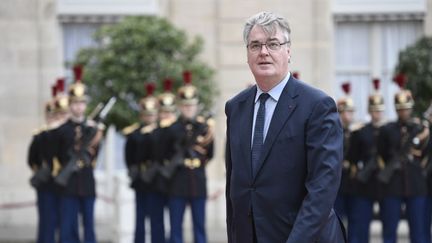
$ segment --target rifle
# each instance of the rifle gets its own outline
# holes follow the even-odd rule
[[[403,163],[413,162],[413,154],[412,156],[411,151],[414,147],[418,146],[419,142],[417,137],[417,133],[408,137],[408,139],[402,144],[402,148],[396,151],[396,149],[392,152],[396,155],[391,158],[383,169],[378,173],[377,178],[379,181],[385,184],[388,184],[395,172],[401,169]]]
[[[432,101],[426,110],[423,114],[423,118],[430,122],[432,122]]]
[[[35,188],[40,188],[41,185],[49,181],[49,180],[51,176],[51,171],[49,167],[48,166],[42,165],[42,167],[36,170],[36,171],[30,180],[30,184]]]
[[[201,125],[201,124],[196,127],[194,127],[193,134],[190,136],[185,135],[182,139],[178,140],[174,145],[174,150],[175,152],[173,156],[169,161],[159,168],[159,172],[164,178],[170,179],[179,167],[186,166],[186,167],[195,168],[200,166],[185,164],[185,158],[198,159],[202,153],[198,150],[200,146],[207,146],[210,140],[212,140],[213,134],[211,129],[208,124],[209,119],[212,119],[211,114],[203,118],[202,116],[197,117],[197,121],[206,125]],[[202,151],[205,148],[201,148]],[[212,149],[211,151],[208,153],[212,153]]]
[[[178,168],[184,165],[184,152],[182,148],[181,147],[179,142],[178,142],[173,146],[175,147],[175,151],[174,155],[170,160],[169,162],[159,168],[159,172],[164,178],[168,179],[172,178],[172,177]]]
[[[151,163],[145,170],[141,171],[140,176],[140,178],[143,182],[148,183],[152,182],[154,178],[157,174],[160,169],[158,164],[154,163]]]
[[[360,170],[358,172],[356,176],[356,179],[360,182],[364,184],[367,183],[373,174],[378,168],[378,163],[375,156],[373,158],[369,159],[365,166]]]
[[[153,181],[153,179],[159,171],[159,166],[156,164],[151,164],[148,168],[144,169],[145,170],[140,169],[138,165],[133,165],[128,168],[128,174],[132,181],[136,181],[140,180],[146,183],[149,183]]]
[[[388,161],[390,162],[385,164],[387,165],[378,173],[377,178],[379,181],[385,184],[388,184],[390,181],[393,175],[396,171],[400,170],[402,166],[403,156],[396,156],[391,160]]]
[[[430,177],[430,176],[432,173],[432,156],[431,158],[429,154],[429,157],[427,161],[427,163],[424,169],[424,175],[426,178]]]
[[[130,167],[129,165],[128,171],[128,175],[131,179],[133,181],[137,180],[139,176],[139,170],[137,165],[131,165]]]
[[[66,165],[59,173],[54,179],[57,184],[64,187],[66,186],[71,176],[76,172],[83,166],[92,162],[92,156],[88,150],[91,145],[97,140],[97,135],[98,129],[87,129],[83,131],[81,150],[75,151],[72,146],[68,152],[70,158]],[[104,120],[116,101],[116,97],[114,96],[109,99],[109,101],[101,109],[99,104],[96,108],[97,112],[94,111],[90,114],[93,114],[93,121],[100,122]]]

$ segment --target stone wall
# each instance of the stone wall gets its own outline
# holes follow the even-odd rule
[[[425,34],[430,37],[432,37],[432,0],[427,0],[426,5],[427,3],[427,10],[425,20]]]
[[[43,124],[43,105],[50,95],[50,86],[61,73],[62,62],[61,53],[61,43],[54,0],[5,0],[0,2],[0,30],[1,34],[0,45],[0,103],[0,187],[10,185],[28,185],[27,181],[30,172],[26,165],[27,148],[31,138],[32,131]]]
[[[277,0],[266,1],[254,0],[233,1],[229,0],[168,0],[163,3],[162,15],[168,17],[172,22],[192,35],[199,35],[205,39],[205,51],[201,57],[217,70],[215,78],[220,94],[216,102],[216,118],[217,124],[216,157],[208,168],[209,175],[214,178],[224,179],[224,161],[225,123],[224,104],[231,97],[254,82],[246,62],[246,49],[242,38],[243,24],[247,18],[261,11],[271,11],[279,13],[288,18],[292,29],[292,57],[291,70],[300,72],[301,79],[327,91],[332,93],[332,35],[333,25],[330,8],[330,0],[317,0],[311,1],[293,0],[289,1]]]

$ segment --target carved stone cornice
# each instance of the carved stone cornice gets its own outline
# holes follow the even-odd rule
[[[407,12],[403,13],[347,13],[345,14],[341,13],[337,13],[333,14],[333,17],[336,22],[380,22],[387,21],[385,22],[392,21],[422,21],[425,17],[425,13],[421,12]]]

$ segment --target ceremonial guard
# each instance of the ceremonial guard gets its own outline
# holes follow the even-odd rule
[[[28,156],[28,163],[34,173],[30,181],[32,186],[37,190],[37,205],[39,218],[38,225],[37,243],[52,243],[57,242],[57,238],[59,215],[59,196],[53,181],[52,175],[54,166],[52,161],[53,149],[53,145],[50,141],[50,135],[52,131],[64,122],[68,109],[68,101],[61,93],[64,87],[64,79],[59,79],[56,85],[52,87],[52,95],[53,99],[47,102],[45,106],[45,115],[46,125],[35,134],[30,145]]]
[[[342,89],[346,95],[337,101],[337,106],[340,118],[343,128],[344,139],[343,142],[343,152],[344,154],[342,172],[341,183],[335,203],[334,208],[336,212],[342,219],[346,223],[349,211],[350,196],[349,195],[351,188],[350,189],[351,174],[350,149],[350,143],[351,133],[353,129],[352,124],[353,124],[354,106],[353,100],[349,96],[351,89],[350,82],[342,83]]]
[[[146,90],[146,96],[139,101],[140,109],[140,122],[132,125],[124,129],[123,132],[126,137],[125,152],[125,158],[131,181],[131,186],[135,191],[135,203],[136,209],[135,228],[134,243],[145,243],[145,218],[151,213],[153,209],[149,202],[152,181],[156,171],[152,172],[153,154],[153,138],[152,134],[157,125],[158,105],[158,100],[153,94],[155,87],[154,83],[150,83],[145,86]],[[164,239],[163,221],[161,226],[159,221],[155,226],[154,221],[151,225],[151,236],[152,242],[162,242],[160,238]]]
[[[401,207],[404,203],[406,216],[409,226],[409,233],[411,242],[416,243],[420,243],[427,242],[430,229],[426,229],[425,223],[426,217],[427,188],[424,173],[425,164],[423,160],[424,151],[429,139],[429,131],[428,124],[411,115],[414,104],[413,98],[409,90],[404,89],[406,78],[402,74],[395,77],[394,81],[399,85],[400,91],[395,94],[394,101],[397,114],[397,121],[391,122],[381,128],[379,138],[378,149],[379,155],[383,158],[385,166],[379,173],[377,177],[383,185],[384,198],[380,201],[380,208],[383,225],[383,233],[384,243],[393,243],[397,241],[397,228],[401,215]]]
[[[180,112],[180,117],[170,128],[171,143],[174,147],[175,153],[170,162],[170,163],[176,167],[169,184],[169,201],[171,232],[170,243],[183,243],[183,221],[186,205],[190,205],[192,214],[194,243],[203,243],[207,242],[205,227],[205,208],[207,195],[205,166],[213,156],[213,136],[211,126],[208,125],[213,122],[203,117],[197,116],[198,110],[198,93],[196,87],[191,84],[191,73],[187,71],[183,74],[185,84],[178,91],[178,101]]]
[[[175,96],[172,92],[172,79],[165,79],[163,83],[164,89],[162,93],[158,97],[159,111],[158,116],[159,120],[157,128],[153,132],[153,152],[152,169],[157,171],[152,180],[148,200],[148,204],[151,209],[149,213],[152,230],[152,243],[165,243],[164,209],[166,206],[168,201],[167,192],[167,187],[170,176],[166,174],[165,165],[174,154],[172,147],[168,146],[169,143],[167,139],[170,137],[169,128],[177,120],[176,109]]]
[[[383,124],[384,98],[379,92],[380,79],[374,79],[373,84],[375,92],[368,97],[368,111],[371,117],[371,121],[358,130],[354,131],[351,136],[350,148],[352,156],[352,171],[355,176],[352,181],[351,190],[350,208],[348,216],[348,242],[353,243],[369,243],[369,230],[373,215],[373,203],[378,200],[379,192],[378,181],[377,183],[376,176],[379,169],[379,165],[383,166],[383,161],[379,158],[377,149],[379,133],[379,129]]]
[[[88,99],[86,90],[86,86],[82,82],[82,67],[74,66],[75,82],[69,88],[69,99],[70,119],[57,129],[53,135],[54,141],[58,147],[55,152],[54,163],[58,162],[62,166],[54,180],[62,188],[61,201],[61,235],[60,239],[62,243],[80,243],[79,230],[79,215],[81,215],[84,231],[84,242],[89,243],[96,243],[96,238],[94,228],[94,208],[96,195],[95,180],[93,172],[100,142],[103,136],[103,125],[96,122],[85,117],[85,113]]]

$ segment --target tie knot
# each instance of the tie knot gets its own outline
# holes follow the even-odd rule
[[[259,96],[260,104],[264,104],[266,101],[270,96],[268,93],[263,93]]]

